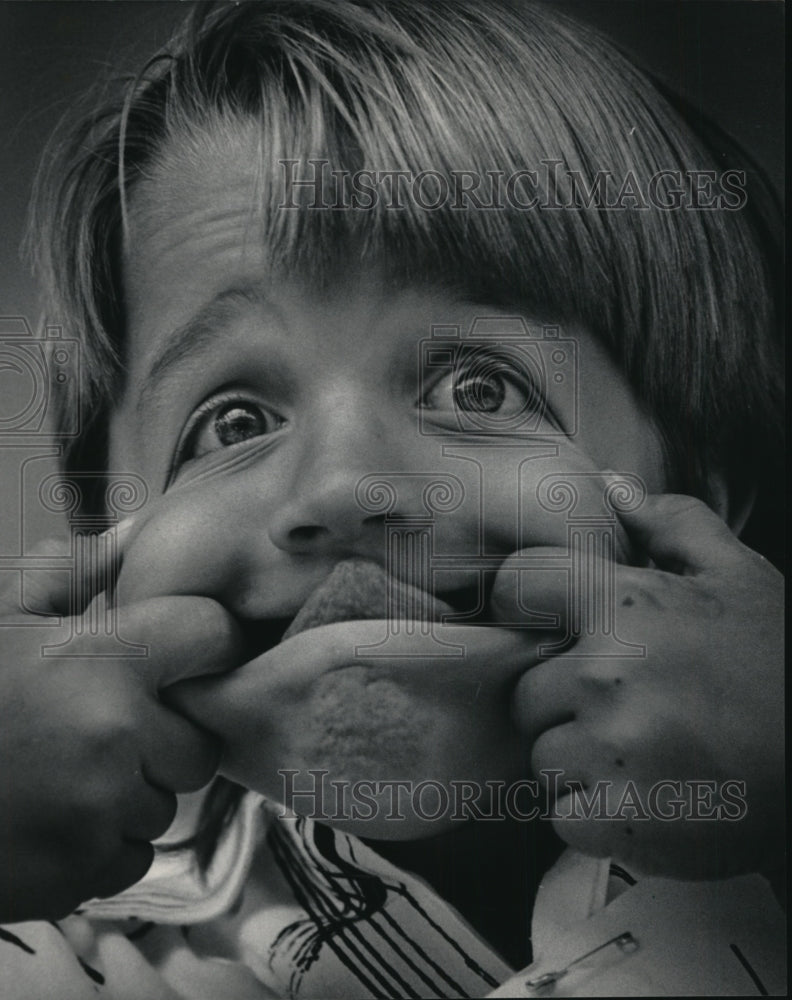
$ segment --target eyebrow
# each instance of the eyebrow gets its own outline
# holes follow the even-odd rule
[[[194,361],[209,351],[216,342],[218,328],[226,324],[240,309],[242,305],[261,305],[267,300],[252,284],[229,287],[215,295],[184,323],[166,335],[142,380],[142,385],[136,405],[138,418],[162,391],[164,385],[175,370],[187,360]]]

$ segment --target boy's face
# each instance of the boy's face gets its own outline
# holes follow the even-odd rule
[[[603,515],[603,469],[638,474],[653,493],[664,489],[659,441],[624,381],[595,340],[578,326],[560,331],[576,344],[577,391],[570,390],[571,366],[563,364],[564,383],[532,384],[537,365],[520,358],[542,358],[552,373],[551,353],[540,346],[541,323],[526,314],[535,345],[527,351],[493,337],[444,366],[442,355],[421,366],[422,346],[437,325],[460,327],[464,341],[478,316],[501,317],[507,331],[509,312],[466,300],[442,287],[391,287],[385,271],[350,262],[346,280],[321,295],[297,274],[285,280],[270,269],[253,217],[255,136],[240,130],[232,142],[226,133],[192,159],[174,152],[136,192],[131,205],[131,236],[126,264],[128,378],[111,423],[111,468],[142,474],[152,496],[125,559],[119,591],[121,601],[180,592],[214,597],[245,623],[291,618],[339,561],[358,556],[387,566],[384,511],[361,507],[355,487],[374,474],[391,484],[397,497],[390,513],[425,518],[425,488],[433,479],[453,483],[460,501],[451,513],[433,512],[430,589],[455,607],[472,608],[484,554],[498,560],[518,549],[567,545],[568,513],[540,500],[547,476],[571,475],[578,497],[575,515]],[[508,705],[501,701],[503,717],[460,709],[459,725],[509,728]],[[431,695],[421,695],[420,683],[410,689],[417,717],[424,718]],[[621,558],[627,558],[626,538],[617,527]],[[480,732],[481,745],[495,743],[492,733]],[[410,576],[409,559],[398,574]]]

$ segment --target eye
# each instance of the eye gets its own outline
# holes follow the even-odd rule
[[[211,398],[197,410],[187,427],[183,437],[184,443],[179,450],[179,458],[182,462],[200,458],[210,453],[274,433],[284,425],[284,419],[266,407],[250,399],[225,397]]]
[[[456,367],[438,380],[424,398],[424,406],[434,412],[433,416],[440,422],[446,416],[453,418],[466,415],[471,418],[491,419],[493,429],[505,429],[513,420],[536,412],[541,407],[541,398],[531,378],[514,363],[507,359],[495,356],[478,354],[460,360]]]

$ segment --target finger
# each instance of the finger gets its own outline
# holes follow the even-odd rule
[[[132,519],[127,519],[98,535],[76,534],[70,538],[46,538],[26,554],[31,558],[32,567],[24,572],[22,610],[39,615],[75,615],[83,612],[99,592],[112,590],[119,566],[124,544],[133,525]],[[36,569],[36,561],[49,565]]]
[[[731,566],[740,554],[742,547],[725,522],[701,500],[683,495],[648,495],[636,510],[620,512],[620,518],[634,541],[654,562],[659,568],[678,573],[692,573]]]
[[[177,802],[175,793],[149,783],[142,786],[134,796],[134,801],[130,802],[129,815],[123,826],[125,836],[131,840],[152,841],[163,835],[171,825],[176,814]],[[144,769],[144,778],[148,777]]]
[[[95,872],[88,865],[96,860],[92,855],[89,863],[85,856],[87,849],[84,844],[82,855],[74,855],[71,863],[64,864],[62,856],[54,849],[40,850],[33,837],[24,850],[15,857],[13,866],[9,866],[9,877],[4,880],[6,890],[2,905],[3,922],[19,922],[31,920],[57,920],[64,919],[76,910],[88,897],[93,895],[96,882]]]
[[[535,547],[521,550],[506,558],[496,574],[490,600],[491,609],[496,622],[506,625],[522,624],[548,630],[562,629],[566,628],[569,584],[569,554],[567,549],[552,547]]]
[[[519,631],[498,628],[436,625],[431,635],[388,634],[388,621],[370,620],[323,625],[300,633],[222,677],[199,678],[176,686],[167,694],[179,711],[225,737],[236,736],[253,721],[261,729],[273,715],[303,703],[319,678],[334,670],[353,666],[371,670],[379,677],[392,677],[404,690],[415,691],[445,699],[485,699],[487,691],[497,691],[499,697],[507,697],[514,680],[531,664],[537,661],[536,644]]]
[[[615,561],[575,549],[537,547],[515,553],[504,561],[494,583],[491,602],[493,614],[499,624],[530,629],[536,639],[540,658],[556,655],[582,638],[612,631],[615,612],[613,601],[618,587],[647,585],[651,578],[643,571],[635,570]],[[634,577],[639,572],[644,574],[639,580]]]
[[[568,790],[567,781],[585,785],[590,781],[591,776],[589,772],[592,743],[592,737],[577,719],[548,729],[537,738],[531,750],[531,770],[550,794],[551,801],[567,794]]]
[[[94,540],[89,536],[76,535],[74,541],[77,547],[75,565],[79,589],[78,594],[84,594],[83,605],[92,599],[97,594],[102,592],[113,593],[126,546],[136,523],[133,518],[128,518],[110,527]]]
[[[575,666],[570,662],[554,658],[529,669],[521,676],[514,689],[511,706],[514,723],[527,742],[533,744],[544,732],[569,722],[576,717],[578,710],[579,688],[577,684]]]
[[[649,816],[640,813],[641,799],[630,791],[628,796],[625,783],[597,781],[589,783],[582,781],[565,791],[561,787],[553,807],[553,827],[557,835],[571,847],[585,854],[596,857],[616,856],[627,862],[634,854],[634,838],[636,831],[642,833]],[[621,813],[617,812],[622,802],[626,803]],[[638,803],[634,810],[628,806],[633,802]]]
[[[220,759],[220,743],[191,722],[163,706],[159,721],[159,738],[152,738],[143,752],[143,774],[148,784],[173,792],[192,792],[204,787],[215,775]]]
[[[0,599],[0,613],[6,614],[22,612],[28,614],[48,615],[64,613],[60,611],[60,607],[69,608],[69,566],[70,544],[68,539],[61,537],[49,537],[39,541],[36,545],[26,551],[21,568],[16,579],[3,589]]]
[[[246,645],[237,621],[218,603],[210,598],[189,596],[176,596],[150,599],[118,610],[118,627],[121,637],[129,642],[143,644],[148,652],[141,666],[148,674],[155,689],[162,689],[180,680],[201,675],[221,673],[238,666],[243,661]]]
[[[106,873],[96,878],[92,886],[92,894],[98,898],[106,898],[116,895],[125,889],[138,882],[146,875],[154,859],[154,848],[147,840],[125,839],[120,850],[114,855],[112,863],[107,867]]]

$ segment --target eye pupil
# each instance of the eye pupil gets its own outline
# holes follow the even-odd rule
[[[224,446],[229,446],[259,435],[266,433],[267,427],[266,417],[261,411],[235,403],[231,403],[219,411],[214,421],[214,428],[218,441]]]
[[[503,378],[496,376],[485,376],[483,377],[468,377],[457,382],[453,391],[455,405],[462,410],[482,412],[497,412],[503,405],[506,393],[506,386]]]

